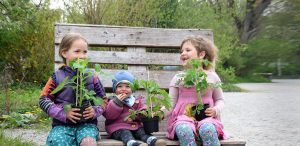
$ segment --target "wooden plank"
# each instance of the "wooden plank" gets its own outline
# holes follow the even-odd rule
[[[120,141],[112,139],[109,139],[107,133],[105,132],[100,132],[101,138],[102,139],[98,141],[98,146],[112,146],[110,145],[119,146],[124,146],[124,144]],[[224,146],[244,146],[246,145],[246,141],[242,139],[234,138],[229,138],[231,139],[224,140],[220,140],[221,145]],[[166,138],[166,132],[156,132],[158,133],[153,133],[153,135],[160,139],[164,139],[166,141],[167,145],[180,145],[179,141],[175,140],[170,140]],[[201,143],[198,143],[198,145],[201,145]]]
[[[171,80],[176,73],[178,73],[178,71],[149,71],[149,80],[154,80],[159,84],[161,88],[167,89],[169,88],[169,84]],[[129,71],[138,79],[148,80],[148,74],[147,72],[139,71]],[[102,82],[105,88],[106,87],[110,87],[112,86],[111,79],[104,79],[102,77]],[[112,74],[113,74],[118,71],[121,71],[119,70],[103,70],[104,72],[108,72]]]
[[[230,139],[228,140],[220,140],[221,146],[244,146],[246,145],[246,141],[241,139]],[[120,141],[112,139],[102,139],[98,141],[97,146],[124,146],[124,144]],[[167,145],[170,146],[178,146],[180,145],[179,141],[174,140],[170,140],[166,138],[160,138],[165,140]],[[200,146],[201,144],[200,142],[196,142],[198,143],[196,144]]]
[[[122,142],[117,140],[111,139],[102,139],[98,141],[97,146],[125,146]],[[168,140],[169,139],[164,139],[166,142],[168,146],[172,146],[173,145],[178,146],[180,145],[178,141]]]
[[[193,35],[201,35],[205,36],[213,41],[213,35],[211,30],[207,29],[175,29],[157,28],[135,27],[126,27],[114,26],[96,25],[60,24],[55,24],[55,43],[59,44],[63,36],[67,33],[74,32],[82,34],[83,37],[87,39],[87,40],[90,45],[105,46],[133,46],[156,47],[179,47],[183,39],[188,36]]]
[[[145,65],[150,65],[148,64],[155,65],[180,65],[180,61],[179,58],[180,54],[178,53],[160,53],[140,52],[126,52],[106,51],[88,51],[88,56],[90,60],[90,62],[97,63],[118,64],[124,64]],[[55,62],[61,62],[63,61],[61,57],[59,55],[59,51],[58,46],[56,46],[55,51]]]
[[[151,80],[155,80],[160,86],[160,87],[164,89],[168,89],[169,88],[169,84],[174,75],[180,71],[172,71],[154,70],[150,70],[149,73],[149,79]],[[146,71],[130,71],[137,79],[141,79],[146,80],[148,79],[148,72]],[[109,88],[113,87],[112,86],[112,83],[110,78],[108,78],[102,77],[100,74],[100,79],[104,87]],[[103,72],[107,73],[112,75],[121,70],[103,69]],[[60,65],[56,63],[55,66],[56,71]]]
[[[144,47],[136,48],[138,47],[128,47],[127,49],[127,53],[134,56],[130,57],[132,58],[139,57],[135,59],[137,60],[133,60],[133,62],[144,62],[144,61],[148,63],[148,61],[146,61],[149,58],[143,58],[143,55],[147,54],[146,53],[146,48]],[[128,65],[128,71],[131,72],[136,71],[140,71],[145,72],[147,69],[147,67],[142,65],[138,65],[134,64],[136,65]],[[133,55],[137,53],[140,53],[141,55],[142,56],[135,55]]]

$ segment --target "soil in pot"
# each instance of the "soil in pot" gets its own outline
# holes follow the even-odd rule
[[[156,117],[150,118],[146,117],[142,117],[141,120],[143,124],[145,132],[148,134],[150,134],[154,132],[158,132],[159,130],[159,118],[157,115]]]

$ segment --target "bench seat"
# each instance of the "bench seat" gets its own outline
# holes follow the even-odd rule
[[[101,139],[102,140],[98,141],[97,146],[124,146],[124,144],[120,141],[112,139],[109,139],[107,133],[105,132],[100,132],[101,138]],[[247,141],[239,139],[233,138],[231,138],[227,140],[222,140],[220,141],[222,146],[245,146],[246,142]],[[167,139],[165,135],[166,135],[166,132],[155,132],[157,133],[153,133],[153,135],[161,139],[164,139],[166,142],[168,146],[180,146],[179,141],[171,140]],[[201,145],[200,143],[197,145]]]

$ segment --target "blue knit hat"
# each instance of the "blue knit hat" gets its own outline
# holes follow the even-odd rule
[[[132,84],[135,79],[133,75],[130,73],[126,71],[121,71],[117,72],[114,76],[114,79],[112,80],[113,86],[112,84],[113,92],[117,91],[116,90],[117,85],[121,83],[125,83]]]

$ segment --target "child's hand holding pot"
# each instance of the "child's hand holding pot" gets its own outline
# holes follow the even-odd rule
[[[216,109],[211,107],[207,108],[205,111],[205,115],[211,117],[215,117],[216,115]]]
[[[78,123],[75,121],[79,121],[81,116],[83,116],[79,113],[77,113],[81,110],[78,108],[72,108],[67,112],[67,116],[66,114],[68,120],[69,120],[74,123]]]
[[[86,119],[89,119],[94,117],[95,111],[93,107],[91,106],[88,107],[88,109],[87,107],[83,113],[83,117]]]

